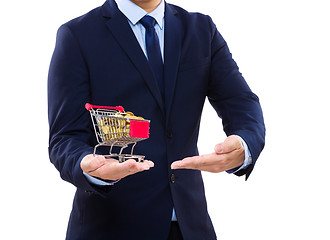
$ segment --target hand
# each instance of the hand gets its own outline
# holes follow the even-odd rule
[[[155,165],[152,161],[145,160],[142,162],[137,162],[132,159],[130,159],[122,163],[115,159],[107,158],[101,155],[97,155],[93,156],[93,153],[85,156],[82,160],[80,165],[82,170],[86,173],[92,176],[100,178],[106,180],[117,180],[136,173],[147,170],[148,170]]]
[[[224,142],[216,145],[214,149],[216,151],[213,153],[199,156],[187,157],[182,160],[173,162],[171,166],[172,169],[193,169],[215,173],[221,172],[235,168],[241,166],[244,162],[245,154],[244,147],[239,137],[235,135],[230,135],[232,136],[227,137]]]

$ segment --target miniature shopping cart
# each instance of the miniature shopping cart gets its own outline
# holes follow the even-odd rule
[[[150,121],[146,120],[141,117],[136,117],[132,112],[125,112],[122,106],[113,107],[105,106],[97,106],[86,103],[85,107],[90,113],[94,128],[98,144],[94,148],[94,156],[98,147],[103,146],[109,146],[110,148],[109,155],[105,155],[105,157],[118,159],[120,163],[130,159],[134,159],[138,162],[142,162],[146,156],[138,155],[134,155],[133,152],[135,146],[138,142],[149,138],[149,133]],[[131,154],[122,154],[123,150],[128,147],[129,144],[133,144],[131,150]],[[113,153],[113,147],[121,147],[119,153]]]

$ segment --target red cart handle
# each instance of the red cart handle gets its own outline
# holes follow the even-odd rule
[[[120,112],[123,112],[124,110],[125,109],[121,106],[112,107],[110,106],[101,106],[93,105],[89,103],[87,103],[86,102],[85,107],[88,111],[92,108],[96,108],[107,109],[111,109],[116,110]]]

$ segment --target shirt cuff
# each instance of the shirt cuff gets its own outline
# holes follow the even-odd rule
[[[120,179],[115,181],[105,181],[92,176],[84,172],[83,173],[89,182],[96,185],[101,186],[108,186],[113,185],[118,182],[120,181]]]
[[[244,162],[239,168],[235,168],[227,171],[227,173],[231,173],[229,174],[235,173],[248,167],[252,162],[252,157],[249,149],[246,143],[240,136],[236,135],[237,136],[239,137],[243,145],[245,153],[245,158]]]

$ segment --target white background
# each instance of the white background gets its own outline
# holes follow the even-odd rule
[[[218,1],[210,0],[172,0],[168,2],[180,5],[190,11],[202,12],[211,16],[229,45],[234,58],[253,91],[260,97],[267,129],[266,145],[249,180],[224,173],[204,175],[209,211],[219,238],[224,240],[299,239],[311,239],[326,240],[330,239],[328,228],[330,223],[329,165],[329,104],[330,22],[329,8],[326,1],[282,0],[275,1],[247,0]],[[64,239],[75,188],[60,179],[59,174],[49,161],[47,152],[48,136],[46,80],[48,68],[55,41],[56,31],[61,24],[102,4],[104,0],[90,1],[86,0],[28,1],[1,1],[0,27],[1,105],[1,130],[0,219],[0,239]],[[203,115],[199,145],[201,153],[211,153],[214,145],[224,139],[220,121],[207,103]]]

